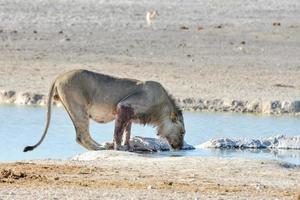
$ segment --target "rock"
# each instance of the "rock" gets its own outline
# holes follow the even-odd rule
[[[183,99],[183,103],[186,104],[191,104],[195,103],[195,100],[192,98],[185,98],[187,99]]]
[[[16,98],[16,92],[14,91],[0,91],[0,103],[14,103],[14,102]]]
[[[18,104],[23,105],[28,104],[30,98],[30,94],[26,92],[26,93],[17,94],[15,103]]]
[[[89,151],[79,155],[74,156],[71,160],[81,160],[85,161],[90,160],[100,160],[104,158],[102,157],[113,157],[122,155],[129,156],[136,156],[137,154],[132,152],[151,152],[166,151],[170,151],[170,147],[167,141],[160,139],[154,138],[150,138],[137,136],[130,138],[130,152],[126,151],[118,151],[111,150],[112,142],[106,142],[101,144],[103,148],[105,151]],[[196,148],[184,142],[184,144],[182,150],[192,150]],[[107,149],[112,151],[106,151]]]
[[[172,186],[173,184],[173,182],[171,181],[166,183],[168,184],[166,185]]]
[[[293,101],[291,104],[291,112],[297,113],[295,112],[300,112],[300,101]]]
[[[170,149],[168,142],[162,139],[152,138],[146,137],[136,136],[132,138],[131,138],[129,143],[130,145],[130,149],[132,149],[134,151],[147,151],[151,152],[164,151],[169,151]],[[182,150],[191,150],[195,149],[193,146],[188,144],[184,142],[184,144]]]
[[[291,104],[289,102],[285,101],[284,100],[281,104],[281,112],[284,113],[289,113],[291,108]]]
[[[274,110],[280,108],[281,108],[281,102],[279,101],[271,101],[271,109]]]
[[[246,106],[245,106],[247,103],[247,101],[243,102],[245,101],[236,100],[233,100],[232,102],[231,109],[232,111],[237,112],[245,112],[246,110]]]
[[[295,88],[295,86],[291,85],[283,84],[280,83],[272,85],[276,87],[289,88]]]
[[[213,139],[199,145],[195,147],[197,148],[209,148],[230,149],[293,149],[297,150],[298,148],[300,151],[300,135],[298,136],[294,136],[276,135],[278,136],[267,137],[269,138],[255,139],[235,139],[225,138]]]
[[[16,172],[11,169],[5,170],[7,169],[4,169],[0,171],[0,179],[13,179],[17,180],[22,178],[26,178],[27,176],[26,172]]]
[[[197,27],[197,31],[202,31],[204,28],[205,27],[199,26]]]
[[[281,23],[279,22],[273,22],[272,25],[275,26],[281,26]]]
[[[256,183],[258,184],[255,184],[255,188],[258,190],[261,190],[266,188],[266,186],[260,183]]]
[[[261,105],[260,103],[256,101],[251,101],[253,102],[247,102],[245,106],[247,112],[260,113],[261,111]]]
[[[23,93],[18,93],[16,96],[16,97],[15,103],[17,104],[24,105],[40,105],[44,103],[43,99],[44,97],[44,95],[39,94],[35,94],[27,92]]]
[[[271,106],[270,102],[266,101],[264,102],[262,102],[262,113],[265,114],[270,114],[271,112]]]
[[[190,29],[186,26],[181,26],[180,29],[183,30],[188,30]]]

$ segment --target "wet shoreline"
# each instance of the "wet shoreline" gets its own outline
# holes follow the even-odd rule
[[[175,98],[176,101],[180,108],[185,111],[198,111],[223,112],[246,113],[263,114],[278,115],[285,114],[300,115],[300,100],[288,101],[281,101],[277,100],[269,101],[262,101],[233,100],[213,99],[191,98]],[[27,92],[17,92],[11,90],[7,91],[3,90],[5,91],[0,91],[0,104],[5,104],[28,105],[34,105],[45,106],[47,102],[47,95],[37,93]],[[60,105],[60,102],[54,101],[54,105]]]

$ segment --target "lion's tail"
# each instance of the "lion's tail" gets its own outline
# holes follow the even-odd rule
[[[44,130],[44,132],[41,138],[38,143],[32,146],[26,146],[23,151],[25,152],[34,150],[35,148],[41,144],[45,137],[47,133],[49,126],[51,118],[51,110],[52,106],[53,96],[55,89],[55,81],[52,85],[50,90],[49,93],[47,105],[48,109],[47,114],[47,119],[46,126]]]

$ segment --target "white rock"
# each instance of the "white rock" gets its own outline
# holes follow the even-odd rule
[[[270,149],[299,149],[300,151],[300,135],[296,136],[295,136],[276,135],[278,136],[267,137],[269,138],[255,139],[232,139],[228,138],[212,139],[206,142],[196,146],[196,148],[229,148],[227,149],[234,148],[240,148],[263,149],[267,148]]]
[[[160,139],[144,137],[136,136],[130,139],[130,150],[134,152],[150,152],[165,151],[169,151],[170,147],[167,141]],[[138,154],[126,151],[119,151],[109,150],[110,148],[111,149],[110,145],[107,145],[107,141],[101,145],[108,150],[90,151],[77,155],[72,158],[72,160],[79,160],[83,161],[96,160],[100,160],[104,158],[114,159],[112,158],[117,157],[123,156],[129,159],[138,155]],[[183,150],[190,150],[195,149],[195,147],[184,142]]]
[[[146,137],[136,136],[130,139],[130,146],[133,150],[134,151],[148,151],[152,152],[163,151],[169,151],[170,149],[170,147],[167,141],[162,139],[152,138]],[[188,145],[185,141],[182,149],[185,150],[190,150],[195,149],[192,145]]]

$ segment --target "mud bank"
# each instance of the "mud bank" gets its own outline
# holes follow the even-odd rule
[[[258,101],[236,100],[209,99],[193,98],[187,98],[183,99],[179,98],[176,98],[176,101],[182,110],[189,111],[201,111],[224,112],[249,113],[264,114],[272,114],[276,115],[283,114],[291,114],[300,115],[300,100],[290,101],[281,101],[277,100],[271,101]],[[4,91],[0,91],[0,104],[5,104],[28,105],[37,105],[42,106],[46,105],[47,101],[47,95],[29,92],[24,92],[8,91],[2,90]],[[61,105],[59,101],[54,101],[54,105]]]

